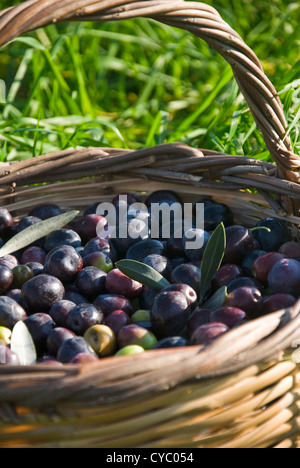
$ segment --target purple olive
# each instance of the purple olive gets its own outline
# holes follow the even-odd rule
[[[191,341],[192,345],[207,345],[212,343],[218,338],[224,334],[229,331],[229,327],[228,327],[223,323],[212,322],[214,323],[205,324],[196,329],[192,336]]]

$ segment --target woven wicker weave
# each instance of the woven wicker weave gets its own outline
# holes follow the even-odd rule
[[[292,356],[300,340],[300,301],[292,309],[282,310],[234,329],[204,350],[198,347],[189,347],[176,350],[151,351],[135,356],[107,358],[94,365],[84,366],[0,368],[0,447],[220,447],[296,447],[299,441],[300,370]],[[273,216],[284,219],[299,227],[300,188],[299,179],[300,157],[293,154],[281,103],[273,86],[265,75],[256,56],[213,8],[202,3],[167,0],[148,1],[126,0],[30,0],[0,13],[0,46],[27,31],[61,21],[113,21],[138,17],[145,17],[187,30],[203,39],[230,63],[237,81],[276,164],[189,147],[180,143],[163,145],[137,151],[107,148],[72,149],[35,158],[31,160],[0,165],[0,202],[17,216],[26,213],[35,205],[45,201],[57,202],[64,208],[82,208],[97,200],[110,200],[113,193],[135,189],[146,193],[161,188],[175,189],[187,200],[207,194],[230,205],[238,221],[251,225],[256,223],[258,218]],[[258,193],[250,193],[246,188],[256,188]],[[39,182],[48,183],[41,186],[30,186]]]

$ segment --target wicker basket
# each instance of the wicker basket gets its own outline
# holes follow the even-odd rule
[[[53,367],[1,367],[0,372],[0,447],[91,447],[114,448],[120,447],[181,448],[242,448],[297,447],[299,440],[300,372],[295,353],[300,337],[300,301],[295,307],[263,317],[232,330],[207,348],[194,347],[149,352],[134,356],[107,358],[94,365]],[[229,204],[234,211],[237,221],[252,225],[260,218],[272,216],[287,220],[293,226],[300,226],[299,207],[300,194],[299,175],[300,159],[292,151],[281,103],[272,85],[264,74],[257,58],[237,34],[225,23],[214,9],[202,3],[167,0],[30,0],[0,13],[0,45],[28,31],[63,20],[86,20],[109,21],[142,16],[185,29],[202,38],[228,61],[276,165],[241,156],[233,156],[188,147],[182,144],[171,144],[135,151],[107,148],[72,149],[39,157],[29,161],[1,164],[0,202],[17,216],[28,212],[34,205],[51,200],[66,208],[82,208],[97,200],[110,200],[113,193],[136,190],[147,192],[163,188],[175,189],[187,200],[208,195]],[[249,188],[257,188],[254,194]]]

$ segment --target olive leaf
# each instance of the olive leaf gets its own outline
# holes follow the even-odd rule
[[[160,291],[165,288],[169,286],[170,284],[163,276],[151,267],[147,265],[137,261],[133,260],[120,260],[116,265],[119,270],[124,274],[133,280],[137,281],[145,286],[147,286],[155,290]]]
[[[17,234],[6,243],[0,250],[0,258],[4,256],[15,252],[30,245],[36,241],[48,235],[52,232],[58,229],[62,228],[75,218],[79,213],[79,211],[73,210],[57,216],[44,220],[29,227]]]
[[[202,307],[206,309],[217,309],[223,307],[227,296],[228,294],[227,286],[224,286],[219,289],[204,303]]]
[[[225,228],[222,222],[215,230],[210,239],[207,245],[203,255],[201,267],[200,290],[200,303],[201,305],[205,296],[210,285],[212,280],[219,269],[222,263],[224,257],[226,246],[226,235]]]
[[[31,365],[35,365],[37,357],[35,345],[27,327],[23,321],[19,321],[14,327],[12,332],[10,348],[18,357],[21,366]]]

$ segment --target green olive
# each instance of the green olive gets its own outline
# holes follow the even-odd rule
[[[12,333],[10,329],[1,326],[0,329],[0,342],[1,342],[6,345],[9,345],[11,341],[11,337]]]
[[[138,310],[133,314],[131,318],[133,323],[142,322],[150,322],[151,320],[150,314],[150,310]]]
[[[117,343],[115,335],[113,331],[109,327],[105,325],[99,324],[100,325],[95,325],[89,328],[84,334],[84,338],[96,353],[100,357],[105,357],[113,355],[115,352],[117,347]]]
[[[136,345],[128,345],[119,350],[115,355],[116,356],[124,356],[138,354],[142,353],[146,350],[140,346]]]
[[[152,349],[157,342],[157,340],[153,333],[146,329],[136,324],[131,324],[123,327],[120,331],[117,339],[118,343],[118,347],[121,349],[126,346],[131,345],[136,345],[140,346],[146,350]]]
[[[22,289],[23,285],[28,281],[34,277],[34,274],[32,270],[28,266],[24,265],[19,265],[12,269],[13,277],[13,281],[12,285],[13,289]]]

